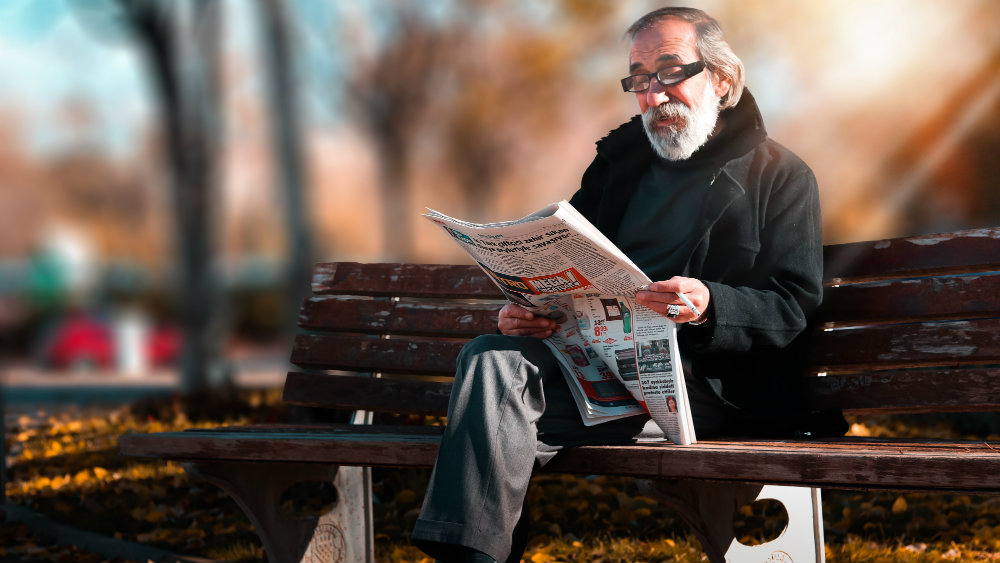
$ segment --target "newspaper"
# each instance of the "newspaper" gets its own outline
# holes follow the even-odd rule
[[[423,215],[440,226],[488,273],[509,301],[558,321],[561,328],[544,341],[558,360],[586,426],[648,412],[667,437],[676,444],[685,445],[696,441],[677,343],[677,326],[672,320],[635,302],[635,293],[652,281],[604,235],[566,201],[557,202],[519,220],[496,223],[478,224],[455,219],[430,209]]]

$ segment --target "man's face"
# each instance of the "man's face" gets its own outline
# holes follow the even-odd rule
[[[685,160],[707,140],[714,130],[719,110],[719,100],[728,90],[730,82],[718,80],[707,70],[679,83],[664,87],[654,79],[647,90],[636,94],[647,135],[659,155],[668,160]],[[667,67],[699,61],[696,45],[696,31],[693,24],[674,18],[667,18],[638,33],[633,40],[630,52],[630,74],[652,73]]]

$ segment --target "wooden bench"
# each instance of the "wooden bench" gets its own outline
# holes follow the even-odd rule
[[[126,436],[119,441],[122,455],[184,460],[187,470],[223,487],[237,500],[255,525],[271,561],[359,561],[372,559],[372,527],[369,467],[429,468],[434,464],[441,426],[370,424],[373,413],[444,414],[456,355],[467,338],[494,331],[500,294],[483,273],[474,266],[333,263],[316,266],[311,297],[303,305],[291,360],[303,370],[287,374],[283,400],[302,406],[355,410],[354,424],[270,425]],[[947,411],[996,411],[1000,405],[1000,228],[829,246],[825,248],[827,286],[824,304],[808,342],[809,371],[803,374],[811,403],[818,408],[841,408],[847,413],[917,413]],[[1000,493],[1000,444],[966,441],[844,437],[835,439],[765,440],[706,440],[685,448],[666,443],[573,448],[558,455],[545,471],[632,476],[645,480],[644,490],[676,508],[692,526],[712,561],[764,560],[778,550],[799,562],[824,558],[819,488],[956,492],[984,494]],[[774,542],[750,548],[733,541],[732,512],[755,497],[779,498],[789,513],[790,527]],[[277,510],[279,495],[297,481],[334,480],[340,496],[332,512],[303,522],[284,517]]]

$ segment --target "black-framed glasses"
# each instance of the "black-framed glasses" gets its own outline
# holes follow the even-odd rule
[[[652,80],[655,77],[658,83],[664,87],[680,83],[687,79],[700,73],[706,68],[704,61],[697,61],[684,65],[672,66],[663,68],[654,73],[644,74],[635,74],[622,79],[621,84],[625,92],[643,92],[649,88]]]

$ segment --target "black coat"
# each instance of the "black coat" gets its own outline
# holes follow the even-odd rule
[[[795,344],[822,300],[822,227],[816,178],[808,166],[794,153],[767,137],[757,105],[746,91],[738,105],[722,113],[724,128],[713,146],[709,165],[716,168],[693,235],[698,237],[681,275],[700,279],[710,289],[709,321],[700,326],[682,325],[678,336],[682,354],[692,367],[687,377],[704,378],[723,401],[741,416],[758,422],[757,428],[765,433],[843,434],[841,415],[815,417],[802,407]],[[639,115],[598,141],[596,157],[584,175],[580,189],[570,203],[614,241],[629,199],[655,155],[643,130]]]

